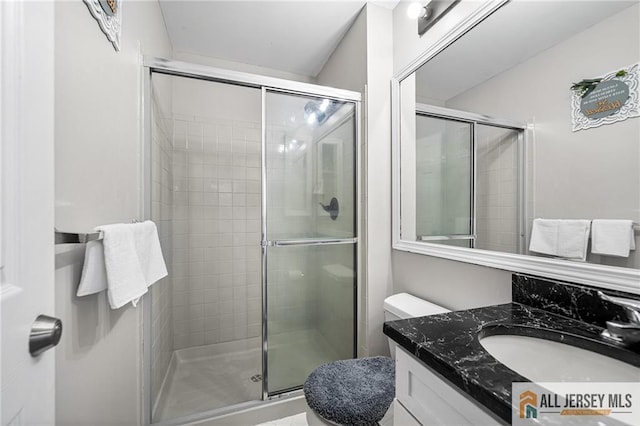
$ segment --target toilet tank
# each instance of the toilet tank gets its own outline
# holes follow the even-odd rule
[[[431,315],[436,314],[450,312],[448,309],[411,295],[407,293],[400,293],[387,297],[384,301],[383,305],[384,309],[385,321],[394,321],[394,320]],[[392,358],[395,358],[395,342],[389,339],[389,345]]]
[[[390,321],[415,317],[425,316],[435,314],[450,312],[448,309],[411,295],[407,293],[400,293],[387,297],[384,302],[385,321]]]

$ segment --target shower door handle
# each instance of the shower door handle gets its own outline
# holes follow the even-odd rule
[[[478,237],[474,234],[468,235],[456,234],[458,235],[431,235],[425,236],[423,235],[417,236],[417,241],[430,241],[453,240],[474,240]]]
[[[287,240],[265,241],[261,242],[263,247],[276,247],[299,246],[312,246],[327,245],[350,244],[354,244],[358,242],[358,238],[350,238],[346,239],[295,239]]]

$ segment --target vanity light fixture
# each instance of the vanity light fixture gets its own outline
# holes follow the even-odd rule
[[[425,3],[415,2],[410,4],[407,9],[407,14],[410,19],[417,19],[418,23],[418,33],[420,37],[432,26],[438,21],[461,0],[430,0]]]
[[[427,2],[424,6],[421,2],[417,1],[411,3],[407,8],[407,16],[411,19],[417,19],[423,16],[427,12],[427,8],[430,2],[431,1]]]
[[[427,16],[431,15],[433,11],[430,6],[431,0],[428,0],[425,4],[418,1],[415,1],[407,7],[407,16],[411,19],[428,19]]]

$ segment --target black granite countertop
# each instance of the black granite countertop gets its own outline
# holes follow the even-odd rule
[[[640,367],[640,355],[634,351],[603,339],[600,335],[603,328],[598,325],[554,313],[518,302],[503,304],[384,323],[384,333],[402,347],[506,422],[511,423],[511,388],[513,382],[525,382],[529,380],[508,368],[490,355],[481,345],[479,340],[484,336],[505,334],[535,337],[556,341],[594,351]],[[514,300],[516,291],[514,286]]]

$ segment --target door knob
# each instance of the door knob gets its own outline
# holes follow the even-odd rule
[[[29,339],[29,351],[32,357],[35,357],[39,355],[43,352],[57,345],[60,340],[62,332],[62,320],[44,315],[39,315],[34,322],[31,329]]]

